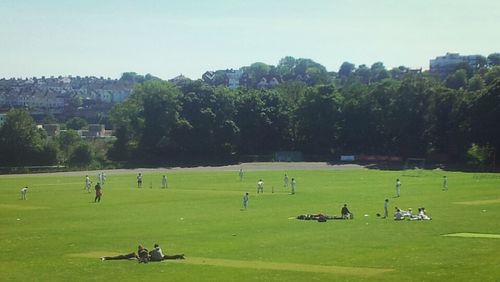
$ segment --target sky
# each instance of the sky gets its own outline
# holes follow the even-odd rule
[[[417,0],[267,0],[163,0],[0,0],[0,78],[71,75],[119,78],[123,72],[149,73],[164,79],[169,79],[181,74],[196,80],[207,70],[238,68],[257,62],[275,65],[285,56],[311,59],[325,66],[328,71],[337,71],[342,63],[347,61],[357,65],[383,62],[388,69],[402,65],[412,68],[428,69],[430,59],[452,52],[468,55],[475,54],[487,55],[500,51],[500,0]]]

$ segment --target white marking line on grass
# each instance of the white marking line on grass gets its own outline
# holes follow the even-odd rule
[[[168,263],[174,262],[177,263],[184,263],[198,265],[204,265],[228,267],[272,270],[289,271],[309,272],[316,273],[329,273],[361,276],[365,277],[379,275],[387,272],[394,271],[394,269],[380,268],[358,267],[331,266],[323,265],[300,264],[292,263],[282,263],[259,261],[247,261],[241,260],[219,259],[199,257],[193,257],[187,256],[185,260],[168,260]],[[68,257],[93,258],[98,259],[104,256],[115,256],[120,254],[115,252],[114,252],[92,251],[94,252],[66,254]]]
[[[269,270],[292,271],[320,273],[328,273],[363,276],[372,276],[381,274],[392,271],[393,269],[359,267],[328,266],[326,265],[299,264],[293,263],[282,263],[259,261],[248,261],[238,260],[220,259],[197,257],[188,257],[184,260],[169,261],[171,262],[192,264],[199,265],[206,265],[228,267],[241,268],[262,269]]]
[[[455,204],[470,205],[478,205],[493,204],[500,203],[500,197],[499,199],[483,200],[467,201],[459,202],[455,202]]]
[[[37,206],[28,206],[18,205],[4,204],[0,204],[0,209],[4,209],[19,210],[35,210],[46,209],[49,207]]]
[[[450,234],[444,234],[441,236],[454,237],[473,238],[487,238],[500,239],[500,234],[490,234],[472,233],[454,233]]]

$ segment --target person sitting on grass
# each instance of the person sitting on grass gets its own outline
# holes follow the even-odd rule
[[[426,213],[425,208],[422,207],[422,208],[417,209],[419,210],[418,217],[419,220],[431,220],[431,219]]]
[[[185,259],[184,254],[176,255],[164,255],[162,251],[162,250],[158,244],[155,244],[153,250],[149,252],[150,261],[158,261],[174,259]]]
[[[345,203],[341,210],[341,214],[343,219],[353,219],[353,215],[349,210],[347,207],[347,203],[346,205]]]
[[[404,217],[400,209],[396,207],[396,211],[394,215],[394,220],[404,220]]]
[[[141,245],[139,245],[138,248],[138,262],[141,263],[149,263],[147,262],[151,259],[150,258],[148,250]]]

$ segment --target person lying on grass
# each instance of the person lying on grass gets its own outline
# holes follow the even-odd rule
[[[145,248],[141,245],[138,246],[138,250],[137,254],[133,252],[128,254],[121,255],[115,256],[109,256],[101,257],[101,261],[108,260],[122,260],[126,259],[131,260],[138,260],[139,263],[147,263],[150,261],[160,261],[170,259],[185,259],[184,254],[178,255],[163,255],[162,251],[158,244],[154,244],[154,249],[150,252]]]

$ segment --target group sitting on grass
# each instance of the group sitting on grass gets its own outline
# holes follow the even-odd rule
[[[399,209],[398,207],[394,208],[396,209],[394,216],[394,220],[406,220],[404,219],[413,220],[431,220],[431,219],[426,213],[425,208],[422,207],[418,209],[418,214],[414,215],[411,208],[410,207],[407,211]]]
[[[131,260],[136,260],[140,263],[147,263],[150,261],[159,261],[166,260],[181,259],[185,259],[184,254],[176,255],[164,255],[159,245],[155,243],[153,250],[149,251],[141,245],[138,246],[137,254],[133,252],[128,254],[115,256],[109,256],[101,257],[101,261],[108,260],[122,260],[126,259]]]

